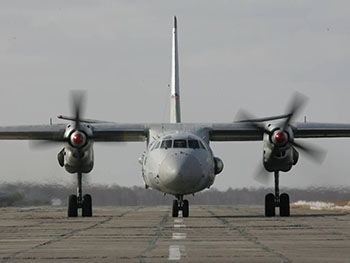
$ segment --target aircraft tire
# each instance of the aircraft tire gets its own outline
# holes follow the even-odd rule
[[[91,217],[92,215],[92,200],[91,195],[87,194],[86,193],[83,197],[82,210],[82,216],[85,217]]]
[[[270,193],[265,196],[265,216],[268,217],[274,217],[275,215],[275,196],[271,193]]]
[[[188,200],[184,200],[183,202],[182,213],[183,217],[189,217],[189,204]]]
[[[178,206],[178,202],[177,200],[173,200],[172,211],[172,216],[174,217],[178,217],[179,208]]]
[[[68,217],[77,217],[78,215],[78,211],[77,196],[75,195],[70,195],[68,198]]]
[[[280,216],[282,217],[286,217],[290,216],[290,202],[289,195],[285,193],[284,193],[280,195]]]

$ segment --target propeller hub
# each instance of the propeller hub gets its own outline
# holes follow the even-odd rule
[[[79,147],[79,148],[84,146],[86,142],[86,136],[83,132],[77,131],[75,131],[71,136],[71,142],[73,146],[78,147]]]
[[[276,143],[276,144],[282,146],[280,145],[284,145],[286,144],[288,140],[288,136],[285,132],[281,131],[277,131],[277,133],[276,131],[273,137],[273,142]]]

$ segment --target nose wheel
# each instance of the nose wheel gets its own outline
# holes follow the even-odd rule
[[[77,195],[70,195],[68,199],[68,217],[77,217],[78,215],[78,209],[82,209],[82,216],[85,217],[91,217],[92,215],[92,200],[91,195],[87,194],[86,193],[83,197],[82,194],[82,174],[78,173]]]
[[[265,216],[268,217],[274,217],[275,215],[275,207],[279,207],[281,217],[285,217],[290,216],[290,202],[289,195],[285,193],[284,193],[280,195],[279,192],[279,171],[275,171],[274,176],[275,174],[275,194],[270,193],[265,196]]]
[[[172,212],[172,216],[174,217],[178,217],[179,215],[179,211],[182,211],[182,216],[184,217],[188,217],[189,215],[189,204],[188,200],[183,200],[183,196],[176,196],[177,198],[177,200],[173,200]]]

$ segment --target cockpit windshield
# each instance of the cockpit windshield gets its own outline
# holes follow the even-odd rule
[[[199,149],[200,148],[199,144],[200,143],[196,140],[191,139],[189,140],[188,141],[189,148],[195,149]]]
[[[174,140],[174,144],[173,147],[176,148],[187,148],[187,141],[183,139],[176,139],[178,140]]]
[[[163,140],[161,144],[161,148],[165,148],[165,149],[173,147],[172,146],[172,140]]]
[[[173,139],[175,140],[168,139],[164,139],[166,140],[158,141],[152,148],[152,150],[159,149],[159,148],[163,149],[174,148],[180,148],[199,149],[206,149],[206,148],[202,142],[198,140],[194,139]]]

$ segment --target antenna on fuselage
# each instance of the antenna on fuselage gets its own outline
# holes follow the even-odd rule
[[[179,73],[178,52],[177,30],[177,19],[175,15],[174,17],[174,21],[172,33],[172,51],[171,72],[171,85],[170,83],[171,91],[170,116],[170,122],[173,123],[180,123],[181,121],[180,102],[179,79]]]

